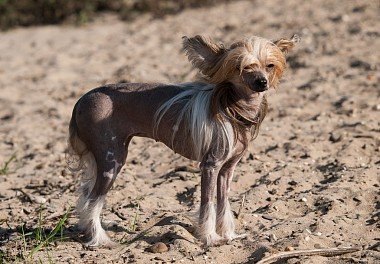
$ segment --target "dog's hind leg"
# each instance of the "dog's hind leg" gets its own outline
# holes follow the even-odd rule
[[[227,161],[222,167],[219,172],[217,183],[217,212],[216,227],[217,233],[227,240],[231,240],[239,236],[235,234],[234,217],[232,213],[228,199],[228,194],[230,190],[230,187],[233,176],[234,170],[241,157],[241,155],[232,158]]]
[[[201,169],[201,202],[199,215],[199,219],[198,234],[200,238],[205,244],[209,246],[216,245],[220,243],[222,239],[216,232],[216,214],[213,200],[215,196],[215,191],[216,187],[217,177],[220,167],[220,163],[215,161],[211,154],[206,156],[200,165]]]
[[[113,244],[103,228],[101,224],[100,216],[105,200],[106,195],[115,180],[117,175],[121,169],[125,162],[127,152],[124,148],[124,144],[115,144],[113,148],[102,148],[102,150],[96,152],[92,155],[90,152],[90,162],[88,162],[87,173],[92,175],[87,175],[87,181],[81,186],[81,194],[77,206],[77,211],[79,215],[79,227],[90,237],[90,241],[86,245],[90,247],[103,246],[112,246]]]

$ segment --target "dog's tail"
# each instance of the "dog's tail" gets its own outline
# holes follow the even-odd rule
[[[92,242],[88,242],[91,244],[97,244],[99,238],[108,239],[107,234],[103,233],[97,214],[97,210],[101,210],[103,200],[97,200],[90,208],[90,194],[94,187],[96,182],[97,170],[97,166],[95,158],[93,154],[86,145],[80,138],[78,132],[78,124],[76,118],[77,114],[78,102],[74,107],[69,126],[69,131],[67,161],[69,169],[74,172],[79,172],[81,175],[81,184],[79,190],[79,197],[76,208],[76,212],[79,217],[78,228],[90,234],[92,238]]]
[[[69,126],[68,150],[66,158],[68,166],[71,171],[78,171],[82,170],[86,163],[85,158],[89,152],[89,151],[85,143],[79,138],[78,133],[78,126],[76,120],[76,114],[78,103],[74,106]]]

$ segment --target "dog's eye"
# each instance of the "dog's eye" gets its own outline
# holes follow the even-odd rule
[[[274,66],[274,64],[269,64],[265,67],[269,68],[273,68]]]

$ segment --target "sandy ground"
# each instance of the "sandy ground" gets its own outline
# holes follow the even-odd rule
[[[103,217],[111,238],[125,243],[119,248],[90,250],[84,248],[75,227],[76,217],[71,213],[65,227],[66,241],[58,241],[27,258],[28,262],[85,263],[254,263],[268,250],[270,255],[287,248],[308,249],[331,247],[361,246],[361,251],[336,257],[305,257],[289,259],[286,263],[380,263],[380,222],[379,182],[380,166],[380,110],[379,61],[380,33],[379,6],[377,1],[275,1],[241,1],[202,9],[188,10],[180,14],[156,20],[146,15],[132,22],[123,22],[110,15],[102,15],[93,23],[82,27],[50,26],[11,30],[0,34],[0,166],[15,154],[16,159],[10,162],[8,172],[0,177],[0,245],[2,262],[23,262],[21,256],[27,254],[35,242],[29,239],[24,250],[21,225],[26,233],[38,229],[40,214],[46,229],[54,227],[65,212],[75,205],[79,177],[67,171],[65,157],[68,124],[73,105],[83,93],[102,84],[123,81],[189,82],[196,74],[180,51],[182,35],[208,34],[227,43],[245,36],[258,35],[273,39],[298,33],[302,35],[302,42],[289,57],[289,69],[279,89],[269,96],[270,110],[258,136],[237,168],[231,192],[231,204],[234,212],[242,211],[236,221],[238,232],[249,234],[246,238],[218,247],[204,249],[193,236],[191,223],[186,216],[197,207],[200,197],[200,178],[197,172],[179,167],[198,165],[177,155],[161,144],[147,139],[137,138],[133,140],[126,165],[109,194]],[[152,253],[147,249],[156,242],[164,242],[170,249],[164,253]],[[243,196],[246,204],[240,206]]]

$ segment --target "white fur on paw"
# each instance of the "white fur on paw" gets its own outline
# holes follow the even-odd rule
[[[220,245],[226,242],[226,239],[225,239],[217,234],[218,233],[212,233],[204,235],[201,239],[205,244],[205,245],[210,246],[215,246]]]
[[[107,236],[107,239],[103,238],[103,239],[94,238],[92,239],[88,242],[83,245],[88,248],[96,248],[100,247],[113,248],[117,246],[119,244],[115,242],[114,242],[109,238]]]
[[[91,239],[89,242],[85,243],[85,246],[89,248],[105,247],[110,248],[115,247],[117,244],[110,239],[104,229],[99,229],[101,230],[97,230],[97,232],[93,234]]]

